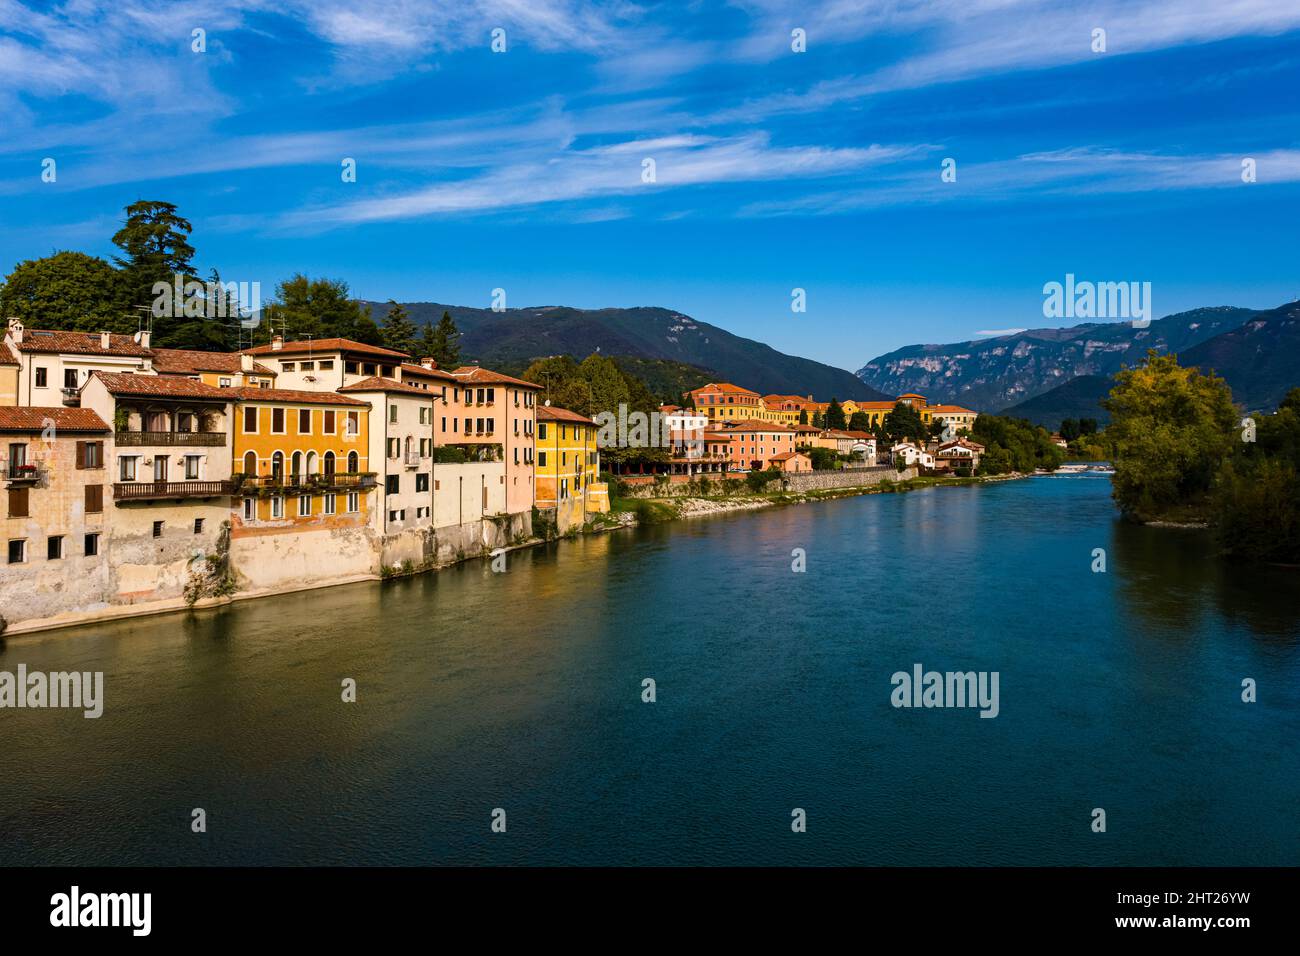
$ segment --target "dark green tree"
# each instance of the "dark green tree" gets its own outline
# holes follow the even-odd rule
[[[825,427],[831,429],[843,429],[847,427],[846,417],[841,406],[833,396],[824,418]]]
[[[928,436],[928,430],[924,423],[919,411],[913,406],[902,402],[896,402],[892,410],[884,418],[884,428],[887,434],[894,440],[912,439],[923,440]]]
[[[133,305],[150,305],[156,297],[154,287],[156,283],[173,284],[176,275],[195,279],[197,274],[191,262],[196,249],[188,242],[192,227],[190,222],[177,214],[177,206],[168,202],[140,200],[125,207],[126,220],[111,239],[124,253],[114,259],[120,268],[124,298]]]
[[[388,348],[410,354],[417,359],[421,356],[415,355],[417,349],[416,328],[403,306],[390,298],[389,303],[390,307],[384,321],[382,332],[383,345]]]
[[[451,370],[459,367],[461,361],[459,343],[461,335],[448,310],[444,312],[432,334],[432,348],[429,354],[434,358],[439,368]]]
[[[97,331],[136,332],[138,316],[124,297],[121,273],[103,259],[72,251],[59,251],[47,257],[19,262],[0,287],[0,318],[18,317],[27,327],[66,331]]]

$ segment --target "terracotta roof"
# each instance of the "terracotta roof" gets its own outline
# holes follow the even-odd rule
[[[730,431],[760,431],[781,433],[786,432],[793,433],[795,429],[778,423],[752,419],[744,421],[722,423],[725,428]]]
[[[573,411],[559,407],[542,405],[537,407],[537,420],[542,421],[556,421],[596,425],[594,421]]]
[[[201,372],[221,372],[238,373],[242,371],[240,352],[214,352],[180,349],[160,348],[152,350],[155,371],[166,374],[195,374]],[[265,375],[276,375],[275,371],[260,363],[254,362],[253,373]]]
[[[400,366],[404,374],[419,375],[450,382],[456,380],[452,374],[446,371],[439,369],[430,369],[418,364],[408,363],[402,363]]]
[[[770,461],[777,461],[786,460],[795,457],[795,456],[804,457],[803,453],[796,451],[791,451],[768,457]]]
[[[109,392],[115,395],[169,397],[203,399],[229,403],[232,394],[239,389],[219,388],[185,377],[121,373],[110,373],[96,369],[91,376],[101,380]]]
[[[22,342],[14,345],[17,351],[44,354],[70,353],[81,354],[115,355],[147,358],[153,353],[136,342],[130,334],[111,334],[109,347],[104,349],[100,332],[82,332],[39,330],[24,330]]]
[[[827,430],[827,437],[846,437],[861,440],[874,440],[875,436],[869,433],[857,430]]]
[[[740,394],[751,395],[755,397],[759,397],[757,392],[726,382],[719,383],[710,383],[692,390],[688,393],[693,396],[699,393],[706,392],[720,392],[730,394]]]
[[[0,365],[21,365],[16,356],[6,343],[0,340]]]
[[[947,413],[979,414],[974,410],[955,405],[930,405],[927,409],[933,413],[949,412]]]
[[[74,433],[101,433],[110,431],[107,425],[92,409],[60,407],[0,407],[0,432],[43,432],[47,422],[52,422],[55,432]]]
[[[249,354],[264,356],[287,355],[299,355],[303,353],[340,352],[353,352],[389,358],[410,359],[410,354],[342,338],[328,338],[324,339],[283,342],[279,350],[270,345],[258,346],[242,350]]]
[[[816,427],[811,425],[797,425],[792,429],[797,433],[808,433],[821,434],[822,429]]]
[[[505,384],[537,390],[541,391],[542,386],[477,366],[461,366],[451,373],[458,381],[476,384]]]
[[[959,446],[982,452],[986,448],[981,444],[962,438],[939,445],[937,451],[942,452],[948,449]]]
[[[213,389],[220,394],[233,396],[235,401],[250,402],[256,401],[278,403],[362,406],[369,407],[370,403],[332,392],[273,388],[258,388],[251,385],[231,388]]]
[[[372,376],[347,386],[337,389],[339,393],[355,392],[376,392],[376,391],[408,394],[431,399],[440,399],[438,393],[390,379]]]

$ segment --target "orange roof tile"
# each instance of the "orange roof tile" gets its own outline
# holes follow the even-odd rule
[[[215,389],[221,394],[234,396],[236,401],[249,402],[259,402],[360,406],[369,407],[370,403],[332,392],[321,392],[304,390],[242,386],[242,387]]]
[[[13,345],[20,352],[47,354],[67,353],[129,356],[147,358],[152,352],[133,340],[131,335],[110,333],[108,349],[103,346],[101,333],[27,329],[23,334],[23,341]]]
[[[461,366],[450,373],[458,380],[474,384],[506,384],[541,391],[541,386],[530,382],[477,366]]]
[[[109,431],[108,425],[92,409],[82,408],[25,406],[21,407],[0,407],[0,432],[38,433],[43,431],[48,423],[52,421],[55,432],[76,433],[103,433]]]
[[[379,377],[369,377],[360,381],[337,389],[339,393],[354,392],[373,392],[377,391],[408,394],[431,399],[439,399],[439,394],[431,390]]]
[[[91,377],[100,379],[110,393],[116,395],[169,397],[213,400],[223,402],[231,401],[231,395],[239,389],[215,387],[186,377],[122,373],[111,373],[95,370]]]
[[[215,352],[181,349],[159,348],[152,350],[155,370],[163,374],[195,374],[201,372],[221,372],[238,373],[242,370],[240,352]],[[253,373],[265,375],[275,375],[275,371],[260,363],[254,362]]]
[[[542,405],[537,407],[537,421],[559,421],[595,425],[595,421],[570,410],[553,406]]]
[[[283,342],[278,350],[272,345],[258,346],[242,350],[247,353],[260,356],[297,355],[304,353],[339,352],[351,352],[395,359],[410,359],[410,354],[343,338],[328,338],[324,339]]]

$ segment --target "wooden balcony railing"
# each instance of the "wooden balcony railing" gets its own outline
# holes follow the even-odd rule
[[[184,481],[180,482],[118,482],[113,485],[115,501],[133,501],[159,499],[201,498],[228,496],[234,493],[234,483],[230,481]]]
[[[120,430],[115,433],[115,440],[118,447],[131,446],[159,446],[220,447],[226,444],[227,437],[225,432],[179,432],[157,431],[130,431]]]

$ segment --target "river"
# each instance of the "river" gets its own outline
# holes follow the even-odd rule
[[[353,585],[9,640],[0,646],[0,670],[104,671],[106,704],[99,720],[66,710],[0,710],[0,864],[1003,864],[1294,865],[1300,862],[1300,571],[1241,567],[1217,559],[1204,532],[1136,527],[1118,522],[1105,476],[1054,477],[841,499],[596,535],[510,554],[505,574],[480,561],[401,581]],[[894,708],[890,675],[914,667],[999,673],[999,714],[988,720],[971,708]],[[1258,701],[1242,702],[1242,679],[1257,681]],[[806,811],[807,832],[792,832],[792,809]],[[1092,832],[1093,808],[1106,810],[1106,833]],[[506,833],[491,832],[493,809],[505,810]],[[206,833],[191,831],[193,809],[205,810]],[[656,702],[642,702],[642,679],[655,680]],[[356,680],[357,702],[343,702],[342,681]],[[805,550],[806,572],[792,572],[793,549]],[[1106,572],[1093,572],[1096,548],[1105,549]]]

